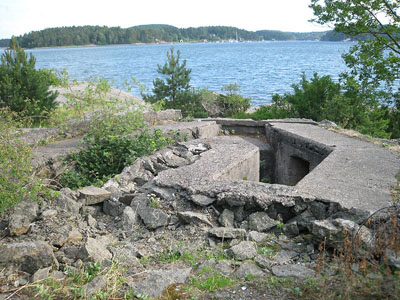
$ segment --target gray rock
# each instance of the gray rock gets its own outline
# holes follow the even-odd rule
[[[267,213],[263,212],[257,212],[250,215],[248,221],[249,219],[249,229],[261,232],[264,232],[269,230],[276,226],[278,223],[277,221],[269,217]]]
[[[39,241],[35,242],[22,242],[14,243],[0,244],[0,266],[14,266],[21,269],[21,270],[31,274],[35,273],[37,270],[51,266],[55,266],[55,268],[58,268],[58,263],[55,257],[51,246],[44,242]]]
[[[110,200],[105,200],[103,203],[103,212],[106,214],[114,217],[121,216],[125,208],[125,206],[124,204],[120,202],[115,200],[109,199]]]
[[[139,221],[137,213],[131,208],[133,207],[126,206],[124,210],[122,216],[122,226],[124,230],[132,230],[134,226],[138,224]]]
[[[112,194],[108,191],[104,189],[92,186],[88,186],[78,190],[79,194],[80,192],[79,198],[83,205],[91,205],[101,203],[105,201],[106,200],[110,199],[111,195]]]
[[[231,247],[229,251],[235,259],[240,260],[252,259],[253,258],[257,255],[257,252],[254,243],[249,241],[242,241],[242,242],[235,246]]]
[[[251,261],[247,261],[243,263],[242,263],[239,268],[235,271],[234,275],[240,278],[246,278],[247,275],[262,276],[264,273],[259,267],[252,262]]]
[[[255,231],[251,231],[250,233],[249,231],[249,238],[250,240],[255,242],[260,243],[268,241],[276,240],[276,236],[272,234],[268,234]]]
[[[152,230],[156,229],[160,227],[167,226],[169,222],[169,215],[161,210],[148,207],[141,207],[137,212],[145,225],[148,229],[152,229]]]
[[[66,225],[62,227],[61,227],[56,231],[58,231],[56,239],[53,241],[53,245],[60,247],[65,245],[66,244],[70,243],[79,242],[83,240],[83,237],[79,230],[71,225]]]
[[[91,214],[86,215],[86,219],[85,217],[88,226],[92,228],[96,228],[97,223],[96,218],[95,220]]]
[[[37,203],[28,200],[24,200],[15,206],[9,218],[9,226],[8,224],[10,235],[14,236],[18,236],[26,233],[29,229],[32,221],[36,219],[38,212],[39,207]]]
[[[229,239],[244,238],[246,235],[246,230],[242,229],[231,228],[223,227],[216,227],[218,228],[213,228],[208,231],[208,234],[211,236],[223,239]]]
[[[397,251],[390,249],[386,249],[385,254],[387,258],[388,262],[389,265],[395,268],[400,269],[400,251],[395,252]]]
[[[234,227],[234,213],[230,210],[228,209],[224,209],[221,215],[219,216],[218,221],[222,227]]]
[[[322,220],[327,218],[327,214],[329,206],[330,205],[319,201],[313,201],[310,205],[310,210],[315,218],[319,220]]]
[[[133,245],[129,244],[125,245],[116,247],[111,247],[111,251],[113,255],[113,260],[116,261],[124,266],[128,266],[130,267],[135,266],[139,266],[140,264],[139,258],[142,256],[137,249]]]
[[[275,265],[282,265],[290,263],[293,259],[294,258],[298,256],[298,253],[294,251],[288,250],[280,250],[272,259],[272,264]]]
[[[57,197],[56,201],[57,209],[72,215],[76,215],[80,213],[79,212],[82,206],[82,203],[76,201],[72,198],[62,193]]]
[[[48,268],[43,268],[36,271],[32,276],[32,282],[36,282],[42,280],[43,280],[49,277],[50,272],[52,268],[53,267],[46,267]]]
[[[101,290],[107,285],[107,281],[105,277],[103,276],[98,276],[93,279],[93,280],[86,284],[81,287],[81,288],[83,291],[83,295],[84,297],[88,297],[95,293],[99,292]]]
[[[51,219],[57,216],[58,212],[57,210],[53,209],[48,209],[44,211],[43,211],[40,216],[41,219]]]
[[[173,201],[175,199],[176,195],[176,190],[175,190],[171,188],[164,188],[153,185],[148,189],[149,191],[149,192],[154,194],[158,197],[165,200],[169,201]]]
[[[278,277],[288,277],[305,278],[314,276],[315,272],[311,269],[308,268],[303,265],[297,264],[291,264],[287,265],[283,265],[277,266],[272,267],[272,274]]]
[[[191,196],[191,201],[200,206],[207,206],[215,202],[217,200],[214,198],[212,198],[204,195],[198,194]]]
[[[172,150],[167,150],[162,153],[163,158],[167,166],[172,168],[176,168],[184,166],[190,163],[185,159],[174,154]]]
[[[213,227],[213,226],[205,214],[188,211],[186,212],[178,212],[178,217],[181,222],[185,224],[198,224],[202,223],[207,225],[211,227]]]
[[[284,224],[284,226],[282,228],[283,233],[290,238],[292,238],[298,236],[300,232],[299,233],[299,229],[297,225],[297,222],[291,222],[293,223]]]
[[[88,238],[86,242],[81,248],[79,253],[79,257],[84,260],[95,262],[102,262],[105,260],[109,260],[112,258],[112,254],[108,251],[105,245],[102,241],[91,238]]]
[[[53,271],[52,273],[51,271],[50,277],[53,278],[57,280],[61,280],[65,278],[66,276],[63,272],[59,271]]]
[[[224,275],[229,275],[233,273],[234,272],[234,268],[232,266],[232,261],[226,260],[221,260],[217,262],[214,267],[215,271],[219,272]]]
[[[148,270],[144,272],[148,276],[144,281],[133,282],[128,285],[134,290],[135,294],[141,294],[146,295],[153,298],[161,297],[163,290],[171,284],[184,283],[188,277],[191,271],[191,268],[186,268],[184,269],[158,270]]]
[[[257,254],[254,260],[257,265],[262,268],[265,269],[271,270],[273,265],[273,261],[267,257],[263,255],[259,254]]]

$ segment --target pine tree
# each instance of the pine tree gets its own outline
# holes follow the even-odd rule
[[[29,56],[20,48],[16,39],[12,38],[10,45],[10,49],[5,51],[1,57],[0,74],[0,107],[6,107],[22,116],[42,116],[46,115],[55,108],[56,104],[55,99],[58,93],[49,91],[50,84],[48,81],[45,73],[35,69],[36,59],[31,53]]]
[[[153,95],[149,96],[144,96],[145,100],[152,103],[165,99],[168,107],[173,107],[176,103],[181,94],[188,92],[190,88],[190,77],[191,69],[186,68],[186,59],[181,64],[180,59],[180,51],[178,50],[176,55],[174,54],[174,50],[172,47],[167,54],[167,62],[163,66],[159,65],[157,72],[165,77],[165,80],[160,78],[156,78],[153,82]]]

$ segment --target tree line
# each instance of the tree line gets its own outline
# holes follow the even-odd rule
[[[180,28],[168,25],[141,25],[127,28],[100,26],[79,26],[50,28],[38,31],[34,31],[17,37],[20,46],[24,48],[51,47],[89,45],[104,45],[123,44],[142,43],[175,42],[183,41],[187,42],[207,40],[213,42],[227,40],[250,41],[265,41],[275,40],[279,41],[296,40],[321,40],[328,32],[315,32],[303,33],[287,32],[272,30],[248,31],[234,27],[222,26],[215,26]],[[5,47],[9,46],[9,39],[2,39],[0,42],[0,47]],[[337,40],[336,36],[333,40]]]

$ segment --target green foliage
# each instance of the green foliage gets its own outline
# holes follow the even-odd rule
[[[192,89],[190,86],[190,77],[191,69],[186,68],[186,59],[181,64],[180,59],[180,51],[178,50],[175,56],[173,48],[171,48],[167,55],[167,61],[163,66],[158,65],[158,73],[164,76],[164,79],[158,78],[153,81],[154,86],[152,95],[143,95],[144,101],[161,106],[165,109],[180,109],[184,117],[192,116],[193,117],[206,117],[207,114],[201,104],[203,92],[199,90]]]
[[[390,130],[390,117],[397,111],[379,104],[376,95],[368,90],[363,89],[357,81],[352,77],[343,77],[341,83],[334,83],[330,76],[319,76],[315,73],[310,82],[303,73],[300,83],[293,85],[293,93],[287,93],[283,95],[274,95],[272,105],[262,107],[252,114],[239,114],[234,117],[241,118],[266,119],[295,118],[306,118],[321,121],[325,119],[332,121],[345,128],[357,130],[364,134],[385,138],[389,138],[392,133]]]
[[[397,83],[400,78],[400,45],[399,41],[400,31],[399,15],[400,3],[396,0],[360,0],[354,1],[312,0],[310,6],[314,11],[316,17],[313,21],[323,24],[333,25],[336,31],[353,37],[363,35],[367,37],[352,47],[349,52],[343,55],[344,61],[351,71],[344,77],[351,78],[357,81],[363,93],[373,95],[381,105],[386,104],[389,110],[389,126],[392,130],[393,137],[400,137],[398,127],[400,120],[398,111],[400,99],[400,90]]]
[[[48,91],[50,85],[54,77],[49,77],[49,71],[35,69],[36,58],[31,54],[28,59],[28,55],[20,47],[14,38],[11,43],[11,49],[5,51],[1,57],[0,74],[0,107],[6,107],[24,117],[35,116],[45,116],[56,107],[55,97],[57,97],[57,93]]]
[[[25,199],[29,199],[37,201],[42,194],[48,195],[48,190],[41,184],[40,180],[32,175],[31,156],[31,148],[19,141],[17,131],[19,124],[13,120],[13,114],[5,110],[0,110],[0,214],[2,214],[8,209]]]
[[[246,111],[250,106],[250,98],[245,98],[239,94],[240,89],[238,85],[236,84],[231,84],[223,86],[222,91],[228,92],[225,94],[219,94],[216,100],[216,103],[220,108],[224,114],[222,115],[225,117],[230,117],[236,114],[242,113]]]
[[[209,292],[213,292],[220,289],[228,286],[232,286],[235,283],[233,279],[218,272],[214,272],[210,267],[203,267],[199,272],[199,277],[194,277],[190,280],[189,284],[201,290],[204,290]]]
[[[18,40],[23,48],[44,47],[51,47],[77,45],[86,45],[93,44],[97,45],[116,44],[147,43],[153,43],[158,41],[177,42],[181,40],[188,41],[199,41],[205,39],[209,41],[216,41],[234,39],[259,41],[260,40],[313,40],[320,39],[324,32],[299,33],[277,31],[273,30],[249,31],[233,27],[223,26],[212,26],[193,28],[179,28],[167,25],[142,25],[124,29],[119,27],[93,26],[79,26],[56,28],[50,28],[38,31],[34,31],[19,37]],[[7,47],[9,44],[9,39],[4,39],[0,41],[0,47]]]
[[[95,185],[99,186],[111,177],[121,172],[124,167],[131,164],[139,157],[147,155],[172,143],[175,139],[164,136],[160,130],[155,130],[151,132],[146,128],[142,120],[142,115],[137,112],[133,112],[122,115],[117,115],[112,112],[106,113],[92,120],[88,133],[84,136],[82,147],[79,152],[72,153],[67,159],[67,162],[74,166],[74,169],[66,171],[60,178],[60,184],[72,188],[77,188],[89,185]]]

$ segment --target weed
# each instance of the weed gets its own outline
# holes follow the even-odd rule
[[[208,267],[203,267],[199,272],[199,277],[194,277],[190,280],[189,284],[192,286],[204,291],[212,292],[225,287],[231,286],[235,283],[234,280],[222,274],[217,272],[213,272],[212,268]]]

